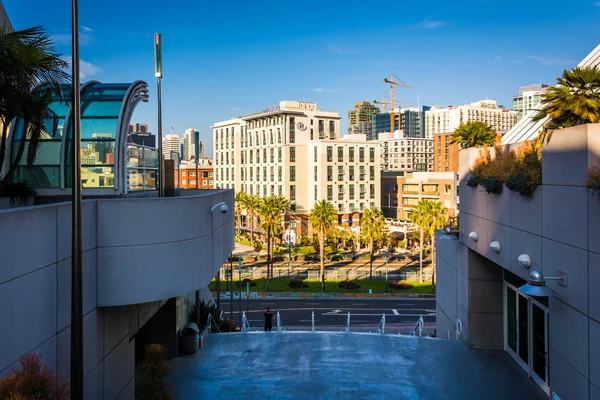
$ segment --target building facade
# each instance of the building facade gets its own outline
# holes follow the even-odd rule
[[[365,134],[368,140],[371,140],[372,126],[373,116],[380,112],[379,108],[368,102],[363,101],[359,102],[356,102],[353,110],[348,110],[348,134]]]
[[[179,136],[175,134],[168,134],[163,138],[162,143],[162,147],[163,155],[164,159],[171,159],[178,160],[180,156],[181,149]]]
[[[401,109],[402,117],[400,123],[400,129],[403,130],[406,137],[415,138],[426,138],[425,127],[425,118],[427,111],[432,107],[426,106],[421,106],[420,108],[414,107]]]
[[[434,134],[434,152],[433,171],[438,172],[458,172],[459,148],[458,143],[451,143],[451,139],[452,133]]]
[[[442,205],[448,209],[448,216],[453,217],[457,214],[458,206],[457,174],[452,172],[401,172],[383,171],[381,177],[381,186],[380,184],[382,206],[381,208],[386,218],[393,218],[403,220],[408,220],[412,210],[420,200],[425,199],[435,201],[440,201]]]
[[[183,136],[182,143],[182,160],[187,161],[193,159],[200,158],[204,158],[204,150],[202,141],[200,141],[199,136],[199,132],[195,129],[191,128],[186,130]]]
[[[393,134],[389,133],[379,133],[379,139],[375,141],[380,145],[380,152],[381,159],[380,164],[382,171],[433,171],[434,155],[433,140],[429,139],[414,138],[405,137],[402,131],[397,131]]]
[[[323,199],[329,200],[340,214],[359,212],[369,207],[380,207],[379,192],[376,188],[380,172],[378,144],[366,140],[366,135],[348,135],[346,139],[340,139],[340,117],[338,113],[318,110],[316,103],[282,101],[278,107],[272,106],[263,112],[217,123],[213,126],[215,165],[215,186],[219,188],[230,188],[259,196],[282,195],[290,200],[294,214],[307,216],[316,201]]]
[[[519,90],[519,95],[513,97],[513,110],[518,113],[518,120],[520,120],[527,112],[535,109],[539,105],[542,98],[543,93],[545,93],[549,85],[545,84],[534,84],[527,86],[521,87]]]
[[[178,176],[179,189],[210,189],[214,188],[214,167],[212,164],[212,159],[200,159],[197,167],[195,162],[183,162],[179,165],[179,169],[176,169],[175,172]]]
[[[431,107],[425,114],[425,137],[432,139],[434,135],[440,133],[453,132],[462,124],[471,121],[478,121],[483,122],[489,125],[500,134],[505,133],[517,123],[519,114],[515,111],[505,109],[497,105],[496,100],[482,100],[470,104],[458,106],[452,106],[443,108],[436,106]]]
[[[394,126],[392,130],[391,125],[391,118],[389,112],[380,113],[373,116],[372,123],[372,132],[371,137],[368,137],[369,140],[378,140],[381,133],[387,133],[394,132],[400,129],[404,115],[400,113],[400,109],[396,109],[398,110],[394,116]]]

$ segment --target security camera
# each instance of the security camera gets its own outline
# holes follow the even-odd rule
[[[226,204],[222,204],[220,207],[220,209],[221,213],[226,214],[228,210],[228,206]]]

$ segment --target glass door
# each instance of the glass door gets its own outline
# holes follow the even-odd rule
[[[517,289],[511,285],[505,283],[505,349],[524,370],[528,371],[529,349],[528,333],[529,319],[528,301],[526,297],[518,293]]]
[[[548,309],[533,299],[531,299],[531,344],[532,350],[531,377],[548,393],[549,388],[548,385]]]

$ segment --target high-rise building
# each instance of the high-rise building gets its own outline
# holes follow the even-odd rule
[[[383,171],[433,171],[433,163],[434,159],[433,152],[433,140],[420,138],[411,138],[404,136],[403,132],[399,130],[393,133],[380,133],[379,138],[375,142],[379,144],[381,161],[380,166]]]
[[[180,156],[180,150],[181,152],[180,144],[180,140],[178,135],[174,134],[169,134],[164,137],[162,141],[162,145],[163,155],[164,159],[173,159],[177,160]]]
[[[399,107],[395,113],[394,124],[393,130],[391,127],[391,118],[389,112],[380,113],[373,115],[372,122],[372,133],[370,139],[376,141],[381,133],[385,133],[394,132],[400,129],[404,115],[401,113]]]
[[[330,202],[338,212],[341,221],[351,218],[353,214],[371,207],[379,207],[380,201],[378,186],[380,174],[379,144],[366,140],[366,134],[347,135],[345,139],[340,139],[340,117],[338,113],[317,110],[316,103],[282,101],[278,107],[272,106],[262,112],[216,123],[213,127],[214,141],[215,187],[233,189],[260,196],[283,195],[290,200],[295,216],[304,222],[315,202],[324,199]],[[307,223],[298,224],[297,236],[306,231]]]
[[[367,140],[372,140],[372,126],[373,116],[380,112],[379,108],[366,101],[355,102],[354,109],[348,111],[348,134],[364,134],[367,136]]]
[[[458,143],[451,143],[451,133],[434,134],[434,149],[433,171],[438,172],[458,172],[459,152],[459,147]]]
[[[462,124],[471,121],[479,121],[487,123],[500,134],[505,133],[516,124],[519,114],[515,111],[505,109],[497,104],[495,100],[482,100],[474,103],[458,106],[443,107],[434,106],[425,113],[425,137],[433,139],[434,134],[452,132]]]
[[[543,93],[546,92],[549,85],[545,84],[535,84],[527,86],[521,87],[519,90],[519,95],[513,97],[513,110],[517,112],[519,121],[528,111],[534,110],[539,104],[541,100]]]
[[[189,160],[197,158],[204,158],[204,150],[202,141],[200,141],[199,137],[199,133],[196,129],[192,128],[186,130],[183,136],[182,143],[182,160]]]
[[[425,120],[426,112],[432,107],[426,106],[421,106],[420,108],[414,107],[401,109],[400,129],[404,132],[405,137],[414,138],[425,138]]]
[[[156,136],[150,132],[147,124],[134,123],[129,125],[128,136],[128,142],[152,148],[156,148]]]
[[[4,27],[7,28],[12,31],[13,29],[12,25],[7,14],[1,1],[0,2],[0,27]]]
[[[149,131],[148,124],[133,123],[129,125],[129,133],[150,133]]]

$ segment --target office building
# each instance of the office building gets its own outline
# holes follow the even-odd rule
[[[191,128],[186,130],[183,136],[182,143],[182,160],[188,161],[189,160],[199,158],[204,158],[204,149],[202,141],[200,141],[199,136],[199,132],[195,129]]]
[[[535,84],[527,86],[521,87],[519,90],[519,95],[513,97],[513,110],[517,112],[519,121],[528,111],[535,110],[538,105],[539,105],[542,98],[542,95],[546,92],[549,85],[545,84]]]
[[[394,116],[394,126],[391,130],[391,117],[389,112],[378,113],[373,116],[372,123],[372,135],[367,139],[374,140],[378,140],[380,133],[385,133],[394,132],[400,129],[403,114],[401,113],[399,108],[397,108],[397,111]]]
[[[162,147],[164,159],[169,159],[178,160],[180,156],[181,149],[179,136],[175,134],[167,134],[163,139]]]
[[[394,133],[379,133],[379,139],[375,141],[381,147],[379,152],[381,159],[380,164],[382,171],[433,171],[433,164],[434,160],[433,153],[433,140],[429,139],[415,138],[405,137],[403,131],[398,130]]]
[[[133,143],[142,146],[152,148],[156,148],[156,136],[149,131],[148,124],[133,123],[129,125],[127,139],[128,143]]]
[[[518,112],[505,109],[497,105],[496,100],[482,100],[470,104],[458,106],[443,107],[434,106],[425,113],[425,137],[432,139],[435,134],[442,133],[453,132],[462,124],[471,121],[480,121],[485,123],[492,127],[497,133],[502,134],[506,132],[514,126],[518,119]]]
[[[217,123],[213,125],[215,165],[215,187],[230,188],[261,196],[282,195],[290,200],[293,212],[304,220],[316,201],[323,199],[330,201],[343,219],[370,207],[380,207],[379,192],[376,188],[379,181],[380,167],[378,143],[366,140],[366,135],[347,135],[346,139],[340,139],[340,117],[337,113],[318,110],[316,103],[282,101],[279,106],[272,106],[262,112]],[[306,224],[297,224],[299,238],[302,228]]]
[[[372,126],[373,116],[380,112],[379,108],[366,101],[359,102],[356,102],[353,110],[348,111],[348,134],[365,134],[368,140],[371,140]]]
[[[420,108],[414,107],[401,109],[400,129],[404,132],[405,137],[414,138],[425,138],[425,118],[426,112],[432,107],[426,106],[421,106]]]
[[[209,158],[203,158],[198,160],[197,166],[195,160],[187,161],[183,161],[175,171],[176,175],[176,180],[178,183],[178,187],[182,189],[210,189],[214,188],[214,167],[212,163],[213,160]]]
[[[452,143],[451,133],[434,134],[434,149],[433,171],[438,172],[458,172],[459,148],[458,143]]]
[[[420,200],[424,199],[441,202],[442,206],[447,208],[449,217],[453,217],[457,214],[458,208],[457,174],[453,172],[417,172],[383,171],[381,175],[381,183],[380,187],[381,193],[382,210],[386,218],[393,218],[408,221],[411,212]]]

